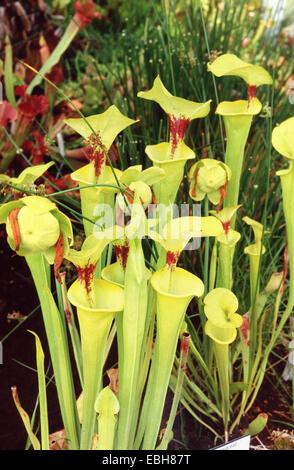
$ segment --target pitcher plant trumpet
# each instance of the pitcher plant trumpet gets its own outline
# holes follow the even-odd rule
[[[106,165],[108,158],[107,153],[117,135],[123,130],[137,121],[131,119],[123,115],[115,105],[111,105],[105,112],[87,117],[87,119],[79,118],[73,118],[63,121],[86,140],[90,153],[90,163],[82,167],[71,174],[71,178],[79,183],[79,187],[86,186],[90,186],[81,190],[81,207],[84,218],[84,226],[86,236],[93,232],[93,224],[99,220],[100,213],[96,213],[97,208],[102,205],[110,205],[112,208],[114,204],[114,194],[120,190],[118,183],[118,176],[122,171]]]
[[[150,280],[157,299],[156,314],[157,322],[155,346],[150,375],[143,408],[147,419],[144,434],[142,448],[146,450],[154,448],[157,438],[162,416],[165,398],[180,332],[187,308],[193,297],[202,297],[204,290],[204,284],[196,275],[176,266],[180,255],[190,239],[194,236],[214,236],[221,232],[221,225],[219,221],[211,217],[198,218],[189,216],[172,219],[165,227],[161,235],[149,229],[148,235],[154,240],[161,244],[167,253],[167,263],[163,268],[154,273]],[[150,387],[158,391],[155,398],[151,395]],[[171,317],[170,311],[174,312]]]
[[[96,302],[90,307],[86,291],[80,289],[80,283],[77,279],[70,287],[68,291],[68,297],[72,305],[76,306],[80,329],[83,363],[83,392],[82,423],[80,449],[85,450],[91,449],[95,425],[95,418],[94,407],[97,396],[103,385],[102,380],[102,374],[104,362],[104,355],[107,337],[109,332],[116,312],[123,310],[124,295],[121,287],[107,281],[100,279],[94,279],[94,283],[93,288]]]
[[[222,410],[226,442],[228,439],[228,429],[230,410],[230,378],[231,374],[229,356],[229,345],[237,338],[237,330],[242,324],[242,316],[237,313],[238,305],[238,301],[236,297],[229,289],[223,288],[216,288],[209,292],[204,299],[204,311],[207,317],[207,321],[205,327],[205,332],[213,341],[214,351],[218,370],[222,399]]]
[[[235,230],[237,210],[248,200],[239,195],[244,155],[254,116],[260,113],[262,105],[256,95],[256,87],[272,84],[272,79],[263,67],[249,64],[232,54],[224,54],[208,65],[208,70],[218,77],[236,76],[246,81],[248,98],[219,102],[215,112],[223,118],[226,134],[226,149],[223,161],[211,157],[195,161],[196,153],[185,138],[190,121],[208,117],[212,100],[200,103],[171,95],[157,75],[151,89],[137,94],[140,99],[155,102],[166,113],[169,125],[167,141],[144,146],[148,165],[134,165],[127,168],[114,168],[108,153],[118,134],[139,121],[123,115],[114,104],[104,112],[87,117],[65,119],[63,123],[84,138],[90,162],[70,174],[79,192],[83,222],[81,248],[77,249],[71,219],[61,212],[62,201],[53,203],[64,191],[43,197],[35,183],[52,166],[52,162],[26,169],[18,176],[0,175],[0,182],[11,189],[6,195],[15,197],[0,207],[0,223],[6,224],[7,240],[10,248],[25,259],[30,269],[40,301],[66,437],[72,450],[165,450],[173,437],[172,428],[179,403],[217,436],[219,431],[213,425],[220,422],[226,442],[244,414],[253,404],[263,379],[269,354],[294,307],[293,271],[294,267],[294,224],[292,215],[294,200],[294,118],[287,119],[273,130],[272,143],[275,150],[291,161],[289,167],[276,172],[281,180],[287,235],[283,273],[275,273],[264,288],[260,275],[262,255],[267,256],[263,240],[264,226],[253,218],[245,215],[240,223],[244,233],[248,226],[253,229],[255,241],[242,252],[242,260],[249,256],[250,273],[245,270],[242,280],[248,280],[248,307],[246,296],[235,295],[239,279],[235,261],[243,231]],[[79,328],[70,331],[82,392],[76,400],[66,327],[66,309],[70,310],[73,320],[76,313]],[[104,383],[104,369],[113,343],[117,362],[114,366],[117,382],[115,388]],[[92,0],[76,4],[79,28],[95,14]],[[174,395],[166,433],[160,443],[163,414],[169,386]],[[181,187],[187,188],[188,208],[186,215],[175,215]],[[289,294],[285,311],[279,316],[280,304],[286,282],[288,255],[290,268]],[[74,265],[75,273],[67,290],[65,272],[69,263]],[[42,447],[48,448],[47,423],[42,422]],[[195,215],[195,203],[205,204],[204,218]],[[55,276],[56,302],[51,287],[51,269]],[[277,292],[272,312],[268,307],[270,295]],[[42,403],[45,410],[44,381],[38,380],[42,387]],[[271,334],[264,334],[265,318]],[[188,252],[200,248],[192,257]],[[186,164],[187,184],[183,179]],[[264,337],[270,339],[264,347]]]
[[[164,169],[166,173],[166,178],[160,183],[153,185],[157,203],[167,205],[173,204],[175,200],[180,183],[183,177],[184,166],[187,161],[195,158],[195,153],[184,142],[185,132],[190,121],[207,116],[210,110],[210,100],[204,103],[197,103],[172,95],[164,86],[159,76],[157,76],[151,89],[147,91],[142,91],[138,93],[138,97],[156,102],[164,111],[168,116],[170,137],[169,142],[164,142],[154,145],[148,145],[145,150],[148,156],[156,166]]]
[[[258,98],[252,98],[249,104],[246,100],[240,100],[233,102],[224,101],[219,104],[216,109],[216,114],[220,114],[223,118],[226,132],[226,143],[225,164],[231,169],[231,176],[224,202],[225,206],[236,206],[239,201],[239,195],[240,179],[242,170],[245,148],[252,122],[252,118],[260,112],[262,108],[262,106]],[[232,229],[235,225],[234,219],[232,221]]]

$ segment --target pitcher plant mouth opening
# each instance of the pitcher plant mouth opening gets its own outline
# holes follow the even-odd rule
[[[118,286],[116,286],[108,281],[100,279],[94,279],[94,290],[100,290],[100,295],[96,297],[96,301],[93,306],[89,307],[86,292],[82,291],[79,286],[79,282],[75,281],[70,288],[68,292],[68,295],[71,302],[75,307],[85,309],[90,312],[100,310],[104,312],[113,312],[122,310],[123,306],[122,293],[122,289]],[[118,298],[117,301],[115,295],[117,294]],[[104,295],[102,294],[105,288]]]
[[[151,279],[151,283],[154,289],[159,293],[164,296],[173,296],[180,299],[183,299],[189,296],[197,295],[197,297],[201,297],[204,291],[203,282],[199,278],[192,274],[182,268],[176,267],[174,265],[173,269],[172,285],[169,284],[169,275],[168,271],[171,267],[165,267],[158,271],[153,275]]]
[[[230,328],[239,328],[242,324],[242,316],[235,312],[238,308],[238,301],[236,297],[230,290],[223,288],[215,288],[206,295],[204,299],[204,311],[208,319],[214,326],[223,329]]]

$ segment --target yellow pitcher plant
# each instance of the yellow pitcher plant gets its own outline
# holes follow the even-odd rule
[[[280,317],[279,311],[287,270],[272,277],[265,288],[260,283],[261,256],[266,252],[263,243],[264,228],[262,224],[248,216],[243,217],[243,230],[248,226],[253,229],[255,242],[245,248],[244,260],[249,255],[250,275],[250,305],[247,312],[238,313],[244,303],[235,294],[234,255],[242,234],[235,229],[236,214],[244,201],[239,199],[240,181],[245,150],[253,119],[262,110],[262,104],[256,96],[256,87],[272,84],[272,79],[264,68],[243,61],[233,54],[223,54],[207,66],[216,77],[236,76],[245,81],[248,92],[247,99],[219,102],[215,112],[223,118],[226,134],[226,150],[223,161],[216,158],[196,159],[195,152],[184,141],[189,122],[209,116],[211,100],[199,103],[172,95],[157,75],[150,90],[140,91],[137,97],[156,103],[167,115],[169,126],[167,141],[145,146],[147,165],[134,165],[124,169],[113,168],[107,153],[118,134],[139,121],[125,117],[114,104],[104,112],[87,117],[65,119],[64,123],[83,138],[88,150],[89,162],[70,175],[79,185],[84,235],[80,250],[73,246],[74,233],[71,221],[58,207],[58,194],[41,196],[34,182],[52,166],[52,162],[24,170],[19,176],[0,175],[0,182],[13,189],[7,194],[15,198],[0,206],[0,224],[6,224],[7,240],[10,248],[27,261],[39,296],[68,447],[74,450],[150,450],[166,448],[172,437],[172,428],[179,403],[217,435],[210,425],[222,421],[226,441],[244,413],[250,409],[261,385],[270,351],[294,307],[293,273],[294,265],[294,225],[292,212],[294,200],[294,117],[273,128],[272,139],[273,148],[290,161],[288,168],[276,172],[281,179],[290,267],[290,288],[287,307]],[[66,309],[77,315],[78,329],[81,393],[77,404],[69,352],[65,317]],[[189,204],[205,202],[205,217],[195,216],[190,204],[187,216],[174,215],[175,204],[187,162]],[[117,390],[104,383],[105,362],[114,338],[117,346]],[[272,314],[266,318],[273,332],[266,347],[262,343],[266,304],[273,292],[278,292]],[[163,413],[169,387],[175,393],[166,432],[160,444]],[[68,289],[61,268],[64,260],[73,264],[76,271]],[[181,369],[183,352],[179,346],[179,338],[188,339],[184,357],[189,373]],[[52,290],[52,277],[55,281],[57,301]],[[48,448],[43,422],[42,440]],[[191,256],[188,250],[195,250],[196,245],[199,250]],[[192,317],[197,317],[198,324],[195,329]],[[198,275],[199,265],[204,275]],[[212,421],[204,423],[205,417]]]
[[[216,113],[222,116],[224,121],[226,132],[226,144],[225,163],[230,169],[232,174],[230,182],[228,186],[227,192],[224,203],[227,206],[236,206],[239,201],[239,188],[245,148],[252,122],[252,118],[260,112],[262,108],[262,106],[258,98],[252,98],[249,104],[247,100],[240,100],[232,102],[225,101],[220,103],[216,109]],[[232,224],[233,229],[235,224],[233,219]]]
[[[95,426],[95,416],[94,409],[95,401],[99,392],[102,388],[102,376],[104,361],[104,354],[107,338],[116,313],[123,309],[124,298],[123,289],[117,285],[101,279],[95,279],[93,288],[96,300],[95,304],[90,308],[86,292],[80,288],[79,281],[72,284],[68,291],[68,297],[72,305],[76,307],[80,326],[82,353],[83,359],[83,392],[82,423],[80,449],[85,450],[91,449]]]
[[[87,117],[87,119],[79,118],[73,118],[63,121],[71,128],[83,137],[87,144],[90,154],[90,163],[82,167],[71,174],[73,180],[78,182],[80,187],[84,187],[81,191],[81,207],[84,220],[84,225],[86,236],[93,232],[93,225],[95,222],[99,223],[99,219],[100,213],[95,211],[104,204],[113,207],[114,201],[114,193],[121,191],[118,182],[118,177],[122,172],[106,164],[108,160],[107,153],[117,135],[123,130],[137,121],[131,119],[123,115],[115,105],[111,105],[105,112]]]

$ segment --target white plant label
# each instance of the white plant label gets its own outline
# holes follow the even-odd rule
[[[237,451],[244,450],[249,450],[250,448],[250,442],[251,436],[247,435],[233,440],[225,444],[217,446],[210,450],[239,450]]]

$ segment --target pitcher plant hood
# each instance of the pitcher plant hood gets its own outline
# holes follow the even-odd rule
[[[81,118],[70,118],[63,121],[79,134],[87,141],[93,134],[100,138],[100,144],[107,150],[108,150],[119,133],[130,125],[138,121],[129,118],[121,113],[115,105],[111,105],[105,112],[87,117],[85,119]],[[92,143],[95,147],[95,142]]]
[[[87,142],[90,152],[90,160],[93,164],[95,168],[95,173],[97,177],[99,176],[106,163],[106,154],[114,140],[121,131],[138,121],[129,118],[121,113],[115,105],[112,105],[103,113],[92,115],[86,118],[71,118],[64,120],[65,123],[84,138]]]
[[[169,121],[169,129],[170,139],[168,152],[171,159],[176,158],[180,150],[182,154],[184,150],[179,148],[183,142],[186,129],[190,121],[199,118],[207,116],[210,110],[210,100],[204,103],[198,103],[175,96],[172,95],[164,86],[159,76],[157,76],[151,89],[147,91],[142,91],[138,93],[138,97],[156,102],[167,113]]]
[[[162,109],[172,118],[176,120],[180,119],[184,119],[189,122],[194,119],[206,117],[210,110],[210,105],[211,99],[203,103],[198,103],[180,97],[174,96],[165,88],[159,76],[157,76],[154,81],[153,86],[150,90],[139,92],[137,96],[144,99],[153,101],[159,104]]]
[[[164,227],[159,232],[154,230],[152,226],[148,227],[148,236],[152,239],[160,244],[167,252],[167,260],[171,265],[175,265],[182,251],[190,240],[195,237],[199,237],[218,236],[222,231],[222,225],[216,218],[208,216],[208,217],[186,216],[172,219],[164,225]]]
[[[26,168],[16,177],[11,177],[5,174],[0,174],[0,183],[8,184],[18,188],[21,192],[21,189],[30,189],[36,180],[44,174],[55,162],[50,162],[45,164],[35,165]]]

